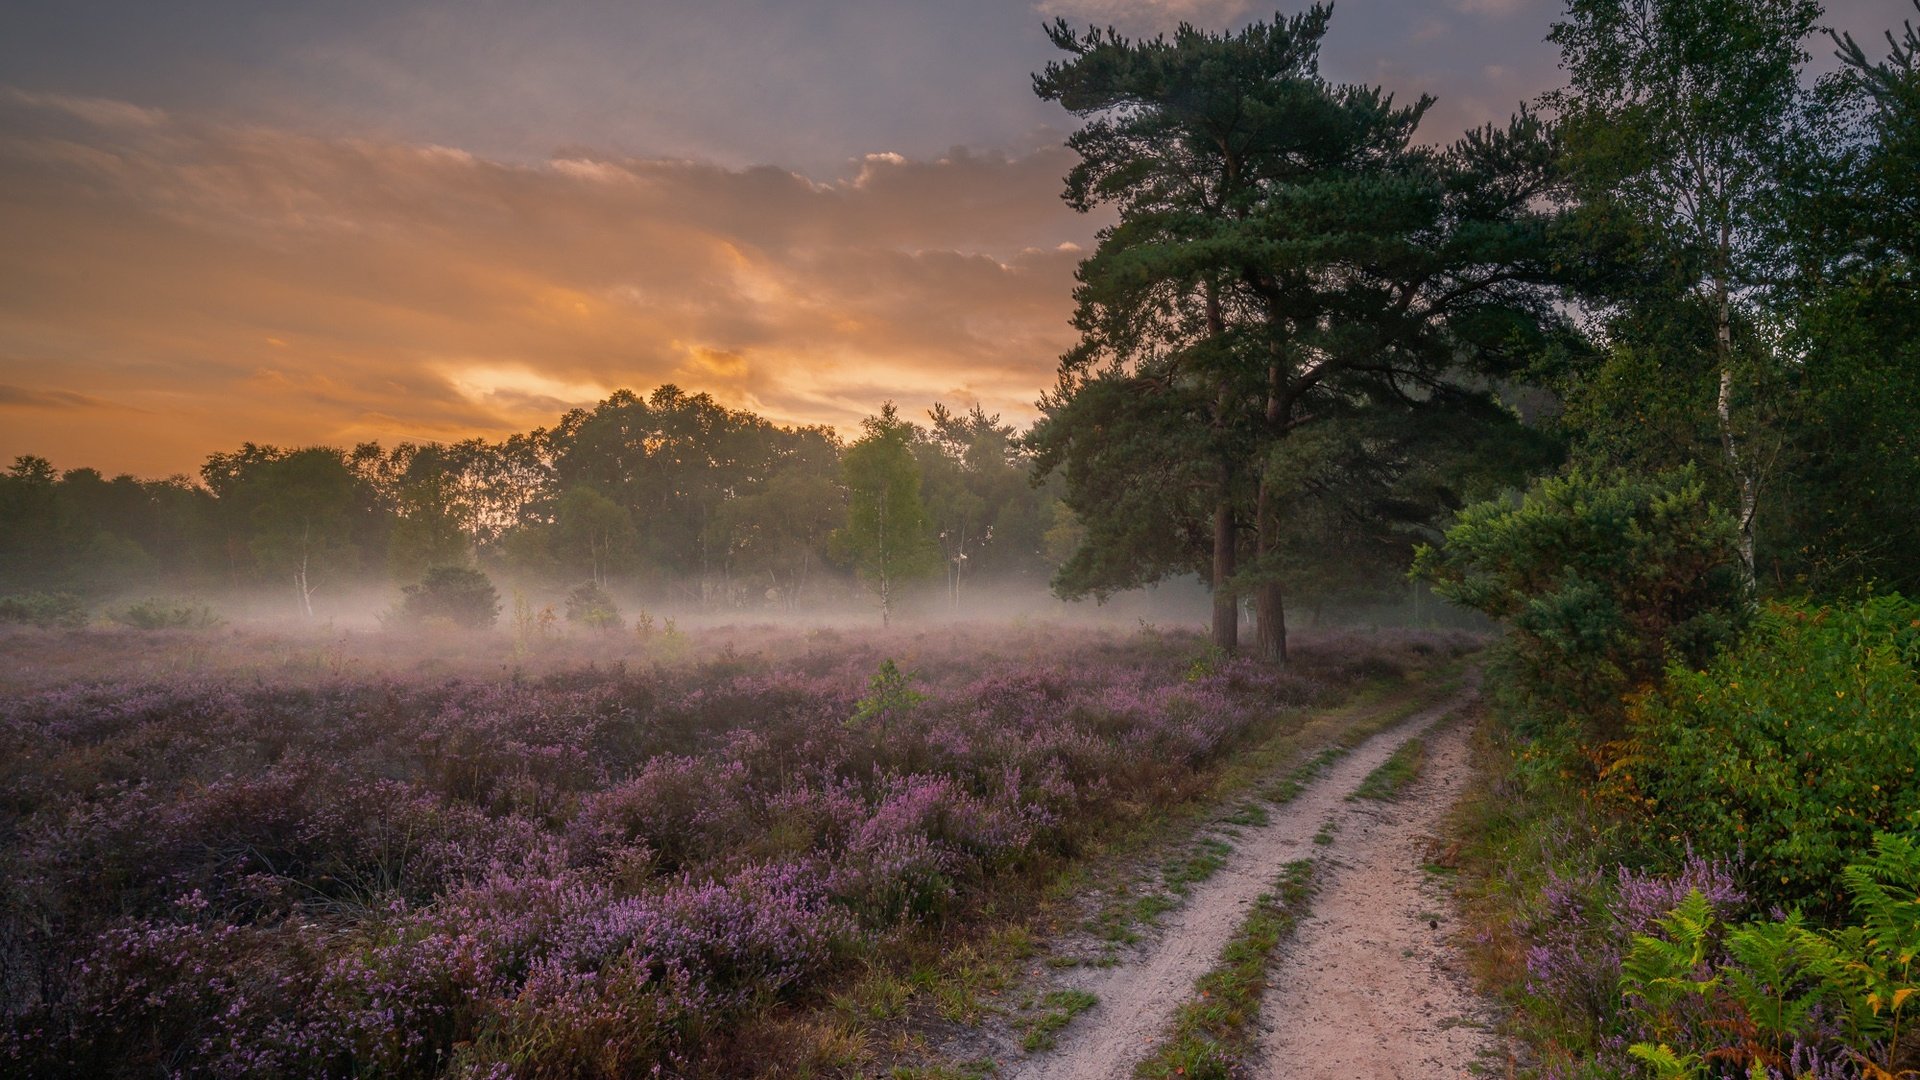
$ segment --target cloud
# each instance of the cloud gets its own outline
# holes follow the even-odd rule
[[[33,92],[15,88],[0,88],[0,98],[28,108],[56,112],[97,127],[108,128],[151,128],[165,123],[168,117],[164,111],[109,99],[47,92]]]
[[[55,389],[37,390],[9,384],[0,384],[0,408],[48,409],[57,410],[115,408],[112,403],[75,392]]]
[[[0,450],[149,473],[191,468],[208,452],[248,440],[296,443],[460,437],[528,429],[621,386],[644,390],[669,380],[785,422],[851,427],[889,397],[914,410],[940,399],[1025,417],[1067,344],[1073,270],[1099,222],[1070,212],[1058,199],[1068,152],[1055,146],[1018,154],[954,149],[929,161],[876,151],[848,178],[823,182],[791,170],[606,155],[575,147],[537,164],[500,163],[447,147],[307,135],[156,113],[139,122],[96,123],[114,107],[18,93],[0,98],[0,235],[0,404],[71,407],[60,421],[8,423]],[[144,411],[135,422],[89,418],[79,407],[100,402],[53,386],[82,386]]]
[[[1255,10],[1254,0],[1039,0],[1034,9],[1047,18],[1063,17],[1072,22],[1089,22],[1096,25],[1112,25],[1129,32],[1148,33],[1171,30],[1183,22],[1209,29],[1217,29],[1238,24]]]
[[[1456,0],[1456,8],[1464,13],[1501,17],[1511,16],[1526,11],[1532,0]]]

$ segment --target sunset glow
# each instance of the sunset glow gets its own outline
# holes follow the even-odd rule
[[[207,453],[247,440],[288,444],[496,436],[544,424],[617,388],[674,382],[781,422],[851,429],[888,399],[916,414],[938,400],[1028,420],[1059,354],[1071,341],[1072,271],[1103,221],[1075,214],[1059,200],[1066,118],[1032,97],[1026,79],[1048,56],[1038,24],[1056,15],[1148,31],[1184,19],[1220,24],[1260,13],[1240,0],[1047,0],[1039,5],[865,6],[824,28],[742,2],[766,23],[734,34],[686,11],[564,6],[537,25],[503,12],[470,19],[428,2],[326,23],[239,17],[219,36],[193,41],[194,24],[143,11],[84,27],[48,13],[26,21],[0,50],[0,457],[26,453],[148,476],[194,470]],[[1407,2],[1344,10],[1328,50],[1331,73],[1441,97],[1427,125],[1435,139],[1501,115],[1553,79],[1552,51],[1537,40],[1552,3],[1470,0],[1449,14]],[[108,68],[145,34],[179,44],[173,52]],[[670,47],[725,39],[724,62]],[[755,74],[739,83],[713,81],[714,62]]]

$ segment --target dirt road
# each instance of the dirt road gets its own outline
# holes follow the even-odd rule
[[[1263,1036],[1253,1075],[1294,1080],[1366,1077],[1378,1080],[1409,1080],[1469,1076],[1472,1062],[1498,1052],[1482,1002],[1468,984],[1451,941],[1451,909],[1442,884],[1424,868],[1431,858],[1430,843],[1470,774],[1466,725],[1456,723],[1428,738],[1423,773],[1398,801],[1349,803],[1319,876],[1323,886],[1271,979],[1262,1012]]]
[[[1469,702],[1471,690],[1372,736],[1326,769],[1291,801],[1273,808],[1266,824],[1241,828],[1224,867],[1194,887],[1185,904],[1167,915],[1159,933],[1132,959],[1110,968],[1079,968],[1063,975],[1058,985],[1089,991],[1100,1001],[1064,1031],[1055,1049],[1008,1063],[1003,1075],[1030,1080],[1116,1080],[1127,1077],[1163,1034],[1176,1008],[1191,995],[1196,979],[1211,968],[1258,896],[1270,890],[1280,869],[1291,861],[1319,856],[1330,859],[1330,877],[1312,922],[1318,956],[1303,946],[1289,951],[1273,981],[1289,1002],[1280,1006],[1270,990],[1265,1015],[1275,1020],[1267,1044],[1269,1060],[1283,1076],[1447,1075],[1451,1072],[1376,1072],[1356,1055],[1359,1045],[1385,1031],[1414,1034],[1437,1028],[1463,1008],[1450,998],[1429,998],[1423,979],[1400,980],[1369,968],[1372,981],[1358,1000],[1344,990],[1311,1006],[1319,1023],[1352,1034],[1329,1040],[1286,1018],[1287,1010],[1304,1010],[1296,995],[1333,995],[1349,968],[1348,948],[1375,958],[1383,949],[1412,971],[1433,973],[1433,958],[1419,950],[1439,948],[1439,933],[1411,921],[1429,905],[1420,874],[1416,838],[1431,826],[1466,774],[1463,735],[1442,735],[1430,762],[1403,801],[1385,804],[1348,802],[1347,796],[1400,746]],[[1465,1035],[1456,1040],[1449,1029],[1431,1051],[1417,1050],[1420,1062],[1459,1052],[1472,1056]],[[1316,845],[1313,838],[1329,820],[1336,823],[1332,845]],[[1318,1056],[1326,1056],[1329,1071],[1313,1072]],[[1433,993],[1451,984],[1439,978]]]

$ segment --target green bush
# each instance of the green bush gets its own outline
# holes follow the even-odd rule
[[[622,618],[613,598],[597,583],[589,581],[574,587],[567,595],[565,605],[566,618],[571,623],[578,623],[597,630],[611,630],[621,628]]]
[[[88,614],[85,606],[78,597],[65,593],[30,592],[0,597],[0,623],[26,624],[45,628],[82,626],[87,622]]]
[[[499,595],[487,576],[479,570],[458,566],[442,566],[429,569],[421,583],[405,586],[398,614],[402,621],[416,624],[432,619],[442,619],[465,628],[487,628],[494,625],[501,607]]]
[[[1673,669],[1664,687],[1638,703],[1633,720],[1644,757],[1638,780],[1662,821],[1708,852],[1744,851],[1756,898],[1838,912],[1842,899],[1841,869],[1868,849],[1874,833],[1920,826],[1920,636],[1920,605],[1891,595],[1844,607],[1769,606],[1746,639],[1703,670]]]
[[[136,603],[114,616],[116,620],[128,626],[145,630],[176,629],[207,629],[218,625],[223,621],[204,604],[177,604],[155,599],[147,599]]]
[[[1735,636],[1745,608],[1733,521],[1707,501],[1703,482],[1689,467],[1648,478],[1604,477],[1578,470],[1539,482],[1522,500],[1483,503],[1464,510],[1446,534],[1442,548],[1421,547],[1413,570],[1446,599],[1507,623],[1501,683],[1515,694],[1521,714],[1550,720],[1569,715],[1584,720],[1589,736],[1616,739],[1623,731],[1627,695],[1655,684],[1669,661],[1698,665]]]

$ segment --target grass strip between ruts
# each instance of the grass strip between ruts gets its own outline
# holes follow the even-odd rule
[[[1227,944],[1217,965],[1196,983],[1195,995],[1178,1008],[1169,1035],[1135,1068],[1136,1076],[1149,1080],[1178,1077],[1187,1080],[1225,1080],[1235,1074],[1248,1049],[1268,973],[1280,944],[1291,936],[1308,909],[1314,890],[1315,862],[1302,859],[1286,865],[1272,893],[1263,894]]]

